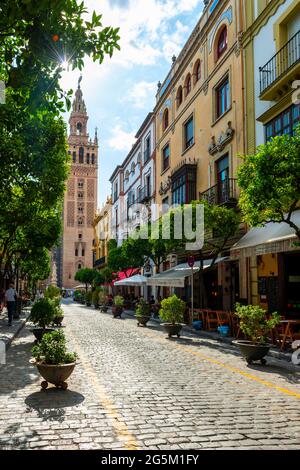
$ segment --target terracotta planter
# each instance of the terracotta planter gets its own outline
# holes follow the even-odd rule
[[[137,325],[140,326],[140,325],[145,326],[146,326],[151,317],[148,315],[143,315],[139,316],[136,316],[137,321]]]
[[[34,362],[40,374],[45,380],[41,382],[42,389],[46,389],[49,383],[53,384],[58,388],[67,389],[68,385],[66,381],[72,373],[75,367],[76,363],[65,364],[61,365],[49,365],[37,362]]]
[[[254,361],[259,361],[262,363],[261,364],[265,365],[267,361],[263,358],[268,354],[271,346],[268,344],[256,344],[250,341],[244,340],[235,340],[237,341],[233,341],[233,344],[237,345],[249,365]]]
[[[121,318],[121,316],[123,312],[123,307],[117,306],[113,306],[112,309],[112,313],[114,318]]]
[[[183,325],[181,324],[163,323],[162,325],[166,331],[167,333],[169,338],[173,336],[177,336],[179,339],[180,335],[180,332],[182,328]]]
[[[46,329],[40,328],[34,328],[30,330],[34,335],[36,339],[38,342],[41,341],[41,340],[44,335],[45,334],[50,333],[54,331],[56,331],[52,328],[44,328]]]

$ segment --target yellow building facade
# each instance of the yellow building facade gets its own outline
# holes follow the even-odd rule
[[[208,2],[202,16],[177,59],[174,56],[171,71],[163,83],[159,85],[156,108],[156,173],[157,203],[168,205],[175,203],[187,203],[203,195],[212,203],[226,203],[228,199],[238,199],[238,190],[235,179],[238,162],[237,154],[245,152],[243,127],[244,121],[243,96],[243,56],[241,52],[241,37],[243,29],[243,2],[236,0]]]
[[[284,134],[292,135],[294,127],[300,123],[300,0],[249,0],[244,3],[245,30],[242,41],[244,59],[245,121],[245,145],[247,154],[254,153],[259,145],[264,144],[273,137]],[[294,237],[291,230],[268,225],[266,228],[256,229],[257,236],[247,235],[249,241],[243,240],[234,247],[233,255],[239,257],[241,277],[241,296],[253,304],[259,304],[271,312],[276,310],[286,314],[297,315],[300,310],[296,292],[300,286],[300,274],[297,270],[300,262],[299,250],[294,245]]]
[[[93,258],[93,262],[94,268],[101,269],[107,266],[108,247],[108,243],[111,237],[111,212],[112,202],[111,197],[108,197],[106,203],[101,209],[95,216],[93,224],[94,229]]]

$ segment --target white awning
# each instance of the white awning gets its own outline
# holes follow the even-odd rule
[[[147,285],[152,286],[156,286],[177,287],[181,288],[185,286],[185,278],[192,276],[192,269],[188,265],[188,263],[184,263],[176,266],[176,267],[155,275],[147,279]],[[196,261],[193,270],[194,274],[200,271],[200,261]],[[204,261],[204,269],[210,267],[213,260],[209,259]],[[216,264],[226,260],[228,258],[218,258],[215,263]]]
[[[124,286],[122,287],[131,286],[141,286],[146,285],[147,281],[147,278],[139,274],[138,274],[131,277],[123,279],[114,283],[114,286]]]
[[[253,256],[268,253],[277,253],[281,251],[287,251],[292,248],[292,242],[295,241],[296,236],[295,232],[288,224],[283,222],[279,223],[270,222],[264,226],[250,229],[248,233],[237,242],[231,249],[232,256],[238,256],[241,251],[244,256]],[[300,210],[293,213],[291,220],[298,226],[300,226]]]

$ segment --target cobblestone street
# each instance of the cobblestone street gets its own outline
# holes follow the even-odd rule
[[[110,315],[76,304],[64,305],[65,314],[64,325],[70,348],[79,354],[79,363],[69,381],[69,389],[64,391],[51,388],[46,391],[40,391],[41,378],[29,362],[33,336],[26,326],[9,349],[6,366],[0,366],[0,449],[214,449],[238,448],[243,449],[297,449],[300,442],[300,373],[285,363],[270,358],[268,366],[247,366],[234,350],[216,342],[197,338],[185,332],[180,339],[167,340],[159,324],[151,323],[149,328],[138,328],[133,318],[115,319]]]

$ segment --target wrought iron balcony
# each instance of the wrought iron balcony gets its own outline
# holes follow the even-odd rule
[[[151,190],[151,186],[149,185],[150,186],[146,186],[140,189],[138,195],[137,199],[137,203],[143,203],[151,199],[152,194]]]
[[[206,191],[200,194],[200,198],[208,202],[209,204],[220,205],[236,206],[238,199],[237,194],[236,183],[236,179],[228,178],[223,181],[218,183],[210,188]]]
[[[290,77],[288,77],[290,71],[294,68],[296,64],[300,63],[300,29],[263,67],[259,67],[260,75],[260,94],[262,95],[268,91],[274,84],[284,78],[285,78],[289,81]]]

